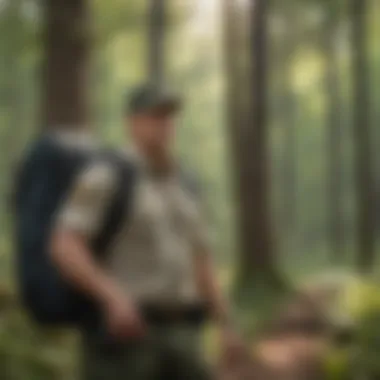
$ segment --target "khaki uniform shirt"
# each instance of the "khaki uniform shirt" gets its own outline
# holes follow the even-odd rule
[[[153,303],[187,303],[196,302],[199,297],[194,274],[193,255],[208,249],[207,229],[201,214],[199,200],[186,188],[176,172],[161,178],[152,174],[145,162],[138,154],[132,153],[139,169],[134,190],[132,211],[106,254],[106,269],[121,285],[125,290],[139,301]],[[105,211],[111,200],[118,181],[114,168],[109,164],[104,162],[94,164],[80,175],[58,215],[58,225],[80,232],[89,239],[95,236],[101,228]]]

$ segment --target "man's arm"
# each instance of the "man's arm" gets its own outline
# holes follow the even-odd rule
[[[139,331],[137,314],[132,301],[128,297],[124,289],[121,289],[111,276],[95,260],[88,243],[92,239],[102,226],[105,212],[113,195],[116,182],[112,169],[104,164],[97,164],[90,168],[80,175],[57,217],[56,225],[51,240],[51,257],[60,272],[72,286],[78,289],[98,303],[105,316],[110,332],[115,335],[120,336],[129,335],[132,330]]]
[[[204,248],[200,253],[199,251],[194,255],[195,270],[198,287],[202,297],[208,305],[213,319],[216,323],[224,327],[229,326],[231,322],[230,317],[230,308],[219,283],[214,265],[211,254],[209,251]]]
[[[71,285],[87,295],[101,305],[105,305],[115,293],[119,289],[116,285],[100,266],[96,262],[93,258],[93,253],[88,249],[87,239],[83,237],[80,233],[64,228],[57,228],[52,238],[51,247],[51,253],[53,261],[61,273]]]

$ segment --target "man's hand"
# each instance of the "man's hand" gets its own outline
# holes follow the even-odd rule
[[[54,232],[51,244],[51,253],[53,261],[62,274],[72,285],[98,303],[104,316],[108,333],[117,339],[121,340],[133,337],[141,337],[144,332],[144,327],[135,304],[104,270],[94,259],[94,256],[88,248],[87,240],[80,234],[69,229],[61,229]]]
[[[108,332],[117,339],[122,340],[130,338],[141,338],[145,333],[145,327],[138,310],[133,301],[122,292],[116,289],[114,289],[112,293],[108,296],[103,304],[103,308]]]

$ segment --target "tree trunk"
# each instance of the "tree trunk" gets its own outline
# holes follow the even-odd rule
[[[11,2],[7,3],[2,11],[4,12],[0,33],[3,33],[3,37],[0,42],[0,48],[2,55],[2,61],[0,67],[2,74],[5,74],[0,86],[0,113],[3,115],[2,122],[4,126],[1,131],[0,139],[1,143],[2,159],[0,164],[0,168],[2,175],[2,180],[0,186],[0,195],[4,201],[0,205],[0,211],[2,222],[6,221],[10,217],[8,213],[10,210],[5,201],[10,198],[10,193],[13,189],[10,188],[11,179],[15,168],[17,157],[20,153],[21,142],[23,137],[24,128],[24,113],[25,98],[23,90],[23,75],[24,73],[22,65],[22,48],[25,36],[22,27],[21,8],[19,0],[14,0]],[[2,224],[7,227],[7,222]]]
[[[256,271],[263,272],[272,277],[275,268],[273,239],[271,227],[270,193],[269,176],[269,146],[267,124],[267,16],[268,0],[256,0],[253,4],[251,11],[251,68],[250,99],[251,103],[250,118],[242,130],[242,136],[241,163],[243,167],[241,186],[243,241],[242,239],[244,255],[242,265],[243,274],[247,269],[249,275]]]
[[[242,26],[239,13],[236,4],[235,0],[223,0],[224,65],[225,75],[225,96],[227,127],[227,134],[230,148],[232,165],[231,180],[233,193],[236,205],[236,219],[235,232],[237,236],[239,253],[238,260],[242,261],[241,257],[246,254],[242,250],[242,235],[241,231],[242,227],[242,201],[239,197],[243,172],[240,160],[240,150],[242,145],[241,130],[244,124],[247,113],[246,106],[243,106],[244,102],[243,96],[247,86],[246,84],[247,72],[242,67],[244,63],[242,47]],[[245,77],[245,82],[240,79]]]
[[[46,59],[43,75],[43,83],[42,94],[43,98],[42,119],[44,128],[82,128],[86,126],[88,116],[87,77],[90,73],[88,62],[89,56],[89,44],[88,5],[87,0],[44,0],[45,21],[44,40]]]
[[[297,100],[295,95],[288,83],[288,87],[286,92],[284,101],[286,106],[284,117],[284,134],[283,169],[284,212],[281,226],[288,237],[293,238],[296,229],[297,215],[297,132],[296,126],[297,122]]]
[[[299,30],[297,14],[298,7],[297,4],[284,3],[283,1],[276,1],[274,6],[276,10],[276,16],[287,27],[276,40],[273,46],[273,52],[271,56],[271,69],[274,78],[272,81],[275,85],[272,90],[271,98],[275,100],[274,118],[281,131],[281,143],[278,168],[279,172],[278,175],[279,179],[276,191],[281,202],[278,223],[276,230],[281,239],[282,250],[289,251],[293,251],[295,247],[295,242],[297,226],[297,126],[299,109],[298,104],[298,97],[294,87],[293,80],[294,57],[296,53],[296,42],[299,38]]]
[[[292,241],[296,230],[297,218],[297,132],[298,100],[292,82],[293,56],[295,52],[295,40],[297,37],[296,21],[294,18],[294,8],[287,4],[285,11],[285,20],[292,26],[288,28],[287,34],[285,35],[277,58],[281,65],[279,70],[280,74],[279,82],[280,84],[280,91],[277,95],[281,104],[279,115],[282,119],[281,125],[283,129],[282,156],[282,173],[281,192],[283,195],[283,208],[281,218],[281,227],[282,235],[285,240]]]
[[[165,37],[166,6],[166,0],[150,0],[150,17],[149,21],[148,60],[148,76],[151,82],[156,83],[163,82],[164,78]]]
[[[359,270],[366,272],[370,270],[374,260],[375,250],[375,244],[374,195],[374,186],[372,173],[370,125],[369,114],[369,85],[366,40],[366,26],[367,4],[367,0],[351,0],[352,34],[353,66],[353,112],[354,134],[356,154],[355,161],[355,168],[357,192],[357,226],[358,230],[357,263]]]
[[[225,49],[227,88],[228,128],[234,164],[234,176],[238,206],[238,238],[241,250],[239,264],[238,282],[242,285],[263,280],[268,284],[278,282],[275,266],[270,218],[270,197],[268,173],[269,169],[268,139],[266,125],[266,66],[266,0],[256,0],[250,22],[252,46],[252,54],[248,57],[250,64],[249,70],[243,71],[246,48],[239,48],[242,44],[241,24],[236,12],[234,1],[225,0],[224,12],[225,16]],[[250,73],[252,78],[250,83]]]
[[[324,43],[326,71],[325,76],[326,106],[327,153],[328,157],[327,168],[328,173],[327,184],[328,214],[329,212],[329,239],[331,248],[332,258],[335,263],[341,263],[343,258],[344,250],[344,222],[342,188],[342,171],[341,164],[343,159],[342,154],[342,133],[340,116],[341,112],[339,84],[339,74],[338,60],[336,48],[336,40],[338,28],[338,21],[333,10],[328,16],[325,28]]]
[[[241,166],[238,157],[241,146],[241,135],[240,131],[244,122],[244,115],[246,110],[242,106],[242,94],[244,93],[240,77],[242,75],[241,66],[242,61],[241,42],[241,31],[239,27],[239,15],[237,11],[235,2],[232,0],[224,0],[223,6],[224,28],[225,71],[226,85],[225,91],[226,95],[227,121],[227,130],[232,154],[232,158],[235,162],[232,178],[234,184],[239,183],[241,176]],[[237,186],[236,192],[239,186]]]

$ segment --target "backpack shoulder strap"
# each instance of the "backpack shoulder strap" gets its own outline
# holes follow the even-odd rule
[[[93,242],[93,248],[96,254],[103,256],[107,250],[108,247],[122,227],[128,220],[132,211],[134,192],[137,174],[137,170],[133,161],[112,152],[107,152],[105,155],[105,159],[113,166],[117,174],[117,187],[111,201],[105,214],[103,228]]]

